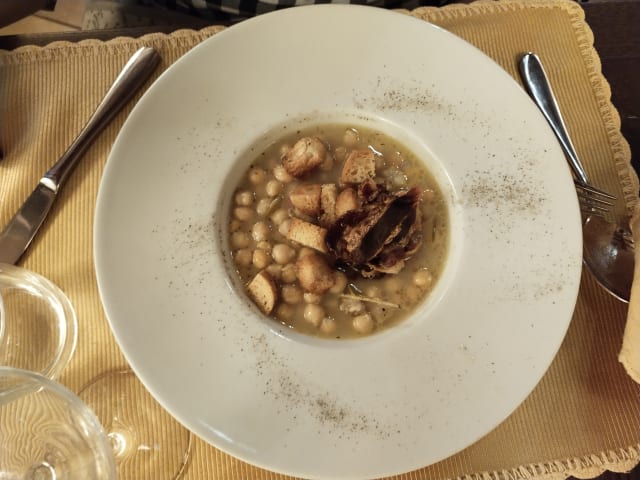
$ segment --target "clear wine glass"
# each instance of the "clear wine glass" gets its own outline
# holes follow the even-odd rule
[[[130,368],[99,374],[79,391],[78,395],[95,413],[107,433],[112,445],[119,474],[120,480],[178,480],[183,476],[190,459],[192,443],[192,434],[171,417],[153,398]]]
[[[75,349],[77,338],[77,320],[75,311],[67,296],[55,284],[38,274],[27,269],[7,264],[0,264],[0,365],[9,366],[37,372],[51,379],[55,379],[68,363]]]
[[[4,480],[59,480],[74,479],[115,480],[117,476],[115,461],[109,440],[95,415],[75,394],[56,382],[36,373],[10,367],[0,367],[0,430],[2,438],[0,452],[0,477]]]
[[[90,381],[77,395],[94,412],[106,431],[116,462],[120,479],[180,480],[190,459],[192,434],[173,419],[151,396],[130,369],[105,373]],[[67,296],[53,283],[40,275],[25,268],[0,263],[0,365],[33,372],[54,380],[68,363],[75,349],[77,340],[77,320],[75,312]],[[55,477],[32,477],[39,480]],[[5,432],[0,429],[0,439]]]

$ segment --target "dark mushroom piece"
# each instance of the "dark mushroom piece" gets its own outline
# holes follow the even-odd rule
[[[362,204],[360,208],[348,212],[338,218],[334,224],[329,227],[326,237],[327,250],[335,256],[338,264],[343,264],[356,271],[365,277],[372,277],[385,273],[397,273],[404,267],[404,263],[422,244],[421,219],[418,210],[421,197],[419,189],[415,187],[407,191],[391,194],[382,186],[368,183],[359,188]]]

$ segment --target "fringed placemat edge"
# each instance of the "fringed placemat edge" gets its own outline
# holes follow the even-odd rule
[[[0,65],[25,64],[58,57],[75,56],[92,56],[96,51],[111,50],[125,50],[129,52],[132,46],[143,45],[152,46],[157,43],[168,42],[175,47],[183,46],[189,48],[193,47],[206,39],[228,27],[219,25],[213,25],[200,30],[182,29],[169,33],[149,33],[138,37],[120,36],[108,40],[86,39],[75,42],[71,41],[54,41],[43,46],[37,45],[25,45],[10,51],[6,50],[0,50]]]
[[[514,468],[488,472],[482,472],[461,476],[450,480],[564,480],[571,476],[582,479],[588,479],[596,477],[607,471],[619,473],[627,473],[640,463],[640,443],[629,447],[590,455],[534,464],[522,465]]]

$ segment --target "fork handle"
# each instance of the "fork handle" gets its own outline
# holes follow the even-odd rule
[[[564,152],[568,158],[571,167],[578,180],[585,184],[589,183],[587,174],[579,159],[568,133],[556,100],[540,59],[536,54],[529,52],[524,55],[520,62],[520,72],[527,90],[534,101],[545,117],[559,141]]]

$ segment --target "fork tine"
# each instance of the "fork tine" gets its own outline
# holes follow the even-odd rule
[[[575,185],[578,190],[585,191],[590,193],[596,195],[612,200],[616,200],[615,196],[603,191],[596,188],[590,185],[578,180],[574,180]]]
[[[609,212],[609,208],[603,207],[596,205],[586,204],[580,203],[580,207],[582,211],[589,211],[606,213]]]
[[[601,208],[588,207],[586,206],[580,205],[580,207],[581,213],[587,216],[593,215],[598,216],[602,218],[606,218],[606,214],[608,213],[608,210]]]
[[[601,205],[614,206],[614,204],[608,201],[594,196],[578,189],[577,194],[581,202],[582,201],[591,204],[597,204]]]

